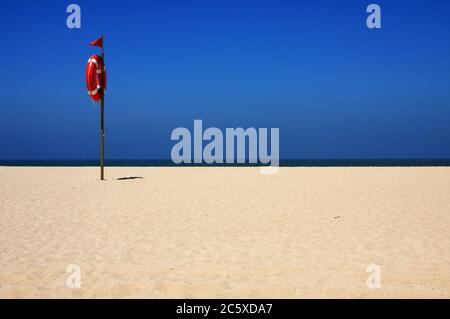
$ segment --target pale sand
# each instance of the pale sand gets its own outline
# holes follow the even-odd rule
[[[450,168],[283,168],[275,175],[260,175],[258,168],[107,168],[107,181],[99,182],[97,168],[0,168],[0,297],[188,297],[266,297],[270,298],[335,297],[395,297],[450,297]],[[381,289],[369,289],[366,284],[368,265],[373,263],[381,265]],[[81,289],[69,289],[66,285],[68,264],[78,264],[81,268]],[[116,180],[128,176],[140,176],[144,179]]]

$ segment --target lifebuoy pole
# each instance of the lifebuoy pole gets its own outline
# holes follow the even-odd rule
[[[100,174],[101,180],[104,180],[104,127],[104,99],[105,95],[104,88],[104,84],[102,84],[101,93],[101,104],[100,135],[100,164],[101,172]],[[105,66],[104,53],[104,37],[102,34],[102,51],[101,55],[103,67]],[[104,73],[103,75],[104,70],[103,69],[101,74],[103,79]]]

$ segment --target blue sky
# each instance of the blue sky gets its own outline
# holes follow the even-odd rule
[[[0,57],[0,159],[96,159],[99,152],[99,106],[91,103],[86,92],[84,74],[87,57],[99,51],[86,45],[104,32],[108,82],[106,101],[106,159],[168,159],[174,142],[170,140],[170,131],[179,126],[192,128],[194,119],[203,119],[203,127],[280,127],[280,155],[282,159],[395,159],[450,158],[450,2],[446,0],[420,1],[299,0],[295,1],[211,1],[35,1],[3,0],[0,4],[0,27],[2,38]],[[382,30],[371,30],[366,27],[366,6],[375,2],[382,7]],[[68,29],[66,8],[72,2],[82,6],[81,29]]]

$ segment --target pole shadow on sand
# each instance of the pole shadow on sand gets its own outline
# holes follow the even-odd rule
[[[143,179],[143,177],[139,176],[131,176],[129,177],[123,177],[115,179],[117,180],[132,180],[139,179]]]

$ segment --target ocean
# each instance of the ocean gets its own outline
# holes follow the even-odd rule
[[[305,160],[280,160],[280,167],[437,167],[445,167],[450,166],[450,159],[330,159],[320,159],[316,160],[309,159]],[[223,167],[230,166],[244,167],[264,166],[261,164],[208,164],[204,163],[200,164],[175,164],[170,160],[121,160],[113,159],[111,160],[105,159],[105,166],[110,167],[166,167],[189,166],[219,166]],[[99,166],[99,160],[0,160],[0,166],[25,166],[36,167],[41,166],[74,167]]]

